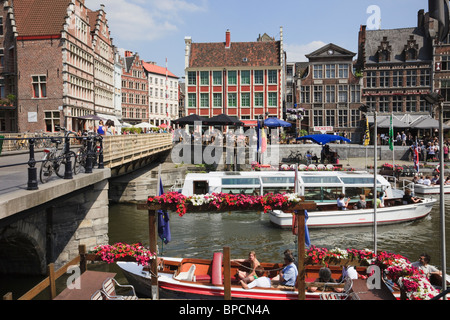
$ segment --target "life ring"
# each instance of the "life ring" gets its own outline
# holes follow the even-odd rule
[[[440,165],[437,165],[435,169],[436,172],[440,174],[440,170],[438,169],[440,169]]]

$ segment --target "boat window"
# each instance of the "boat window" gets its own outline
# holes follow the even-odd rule
[[[373,184],[374,180],[373,178],[369,177],[341,177],[341,180],[346,184]]]
[[[301,178],[303,179],[304,183],[319,183],[323,184],[325,183],[330,184],[332,183],[337,184],[335,183],[341,184],[341,182],[337,176],[302,176]]]
[[[336,201],[338,197],[342,192],[342,188],[340,187],[305,187],[305,193],[304,191],[305,200],[323,201],[327,202],[332,201]]]
[[[288,193],[292,193],[294,192],[294,188],[293,186],[291,187],[288,186],[284,187],[263,187],[263,193],[266,194],[270,193],[277,194]]]
[[[294,177],[286,177],[282,176],[280,177],[263,177],[261,178],[263,183],[270,184],[293,184],[295,179]]]
[[[366,200],[370,200],[370,197],[374,197],[372,196],[372,192],[373,188],[367,187],[346,187],[345,189],[345,193],[346,197],[351,197],[349,198],[358,200],[360,195],[365,195],[366,199]]]
[[[373,199],[373,187],[346,187],[345,189],[345,193],[346,197],[349,197],[353,199],[359,199],[360,194],[364,194],[366,196],[366,200],[370,200]],[[382,192],[382,188],[378,186],[377,190],[378,192]]]
[[[260,188],[258,187],[256,188],[222,188],[222,193],[233,194],[238,194],[253,195],[255,196],[260,195]]]
[[[208,181],[194,181],[193,184],[193,193],[196,194],[205,194],[209,192],[209,185]]]
[[[259,178],[222,178],[222,185],[260,185]]]

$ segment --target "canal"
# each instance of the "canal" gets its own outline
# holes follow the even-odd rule
[[[169,214],[172,240],[166,245],[158,238],[158,246],[161,254],[167,256],[206,258],[212,258],[214,252],[222,250],[224,246],[230,247],[232,258],[246,258],[249,251],[254,250],[260,261],[279,262],[285,249],[296,250],[295,237],[290,230],[282,230],[271,225],[267,214],[260,212],[213,212],[209,213],[188,213],[181,217],[174,213]],[[430,215],[418,221],[387,226],[378,226],[378,249],[403,255],[412,261],[416,261],[419,255],[425,251],[432,256],[431,264],[441,267],[441,250],[439,205],[437,202]],[[148,218],[147,211],[137,210],[134,204],[110,204],[109,243],[123,242],[128,243],[141,242],[148,246]],[[369,227],[314,229],[310,230],[311,244],[319,247],[338,248],[373,249],[373,229]],[[0,276],[0,292],[2,296],[9,291],[13,291],[13,300],[18,298],[41,280],[37,277],[24,277]],[[109,265],[101,263],[88,266],[94,270],[116,272],[119,283],[126,283],[126,279],[119,268],[113,264]],[[446,257],[447,273],[450,273],[450,210],[446,210]],[[450,195],[446,195],[446,208],[450,208]],[[47,294],[42,294],[37,299],[48,299]],[[65,281],[61,280],[59,285],[64,287]]]

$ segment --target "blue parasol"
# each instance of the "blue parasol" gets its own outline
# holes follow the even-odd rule
[[[264,120],[264,126],[271,127],[291,127],[292,125],[291,123],[284,121],[274,117],[267,118],[269,119]]]
[[[351,142],[351,140],[344,137],[338,135],[324,134],[315,134],[313,135],[308,135],[296,138],[296,140],[310,140],[320,145],[326,144],[330,142],[336,141],[340,141]]]

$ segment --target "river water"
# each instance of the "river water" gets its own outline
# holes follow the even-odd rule
[[[290,230],[284,230],[271,225],[268,215],[261,212],[233,212],[187,213],[181,218],[175,212],[170,214],[170,222],[172,241],[164,245],[158,237],[158,247],[162,255],[168,256],[206,258],[212,258],[214,252],[222,250],[224,246],[230,247],[232,258],[242,258],[247,257],[249,251],[254,250],[260,261],[275,262],[281,261],[283,251],[287,249],[296,250],[296,238]],[[432,259],[431,263],[440,268],[441,264],[441,246],[439,200],[434,207],[430,215],[418,221],[377,227],[377,249],[396,253],[406,256],[411,262],[416,261],[421,253],[426,252],[430,254]],[[133,243],[138,241],[148,246],[148,220],[147,211],[137,210],[135,205],[115,204],[110,206],[110,224],[109,231],[110,243],[119,242]],[[353,227],[351,228],[314,229],[309,230],[312,245],[319,247],[337,248],[374,249],[374,243],[373,227]],[[446,260],[447,270],[450,270],[450,210],[446,210]],[[446,208],[450,208],[450,195],[446,195]]]
[[[158,245],[160,255],[181,257],[212,258],[214,252],[223,250],[224,246],[230,247],[232,258],[245,258],[251,250],[255,251],[259,260],[269,262],[281,262],[282,254],[285,249],[296,250],[296,238],[290,230],[283,230],[270,224],[268,215],[261,212],[244,212],[234,212],[188,213],[181,217],[174,213],[170,213],[170,222],[172,241],[163,245],[158,237]],[[378,226],[377,245],[378,249],[403,255],[412,261],[416,261],[420,253],[427,252],[433,257],[431,263],[441,269],[441,244],[439,203],[435,204],[430,215],[418,221],[387,226]],[[141,242],[148,246],[148,211],[137,210],[134,204],[111,204],[109,212],[109,243],[123,242],[128,243]],[[312,245],[319,247],[337,248],[373,249],[373,227],[354,227],[352,228],[315,229],[309,230]],[[18,298],[42,280],[42,277],[28,277],[0,276],[0,292],[2,296],[9,291],[13,292],[13,300]],[[127,283],[121,271],[115,264],[95,264],[88,267],[92,270],[116,272],[119,283]],[[450,210],[446,210],[446,257],[447,275],[450,270]],[[37,298],[47,300],[49,295],[44,292]],[[450,208],[450,195],[446,195],[446,208]],[[58,282],[61,291],[65,284],[63,279]]]

